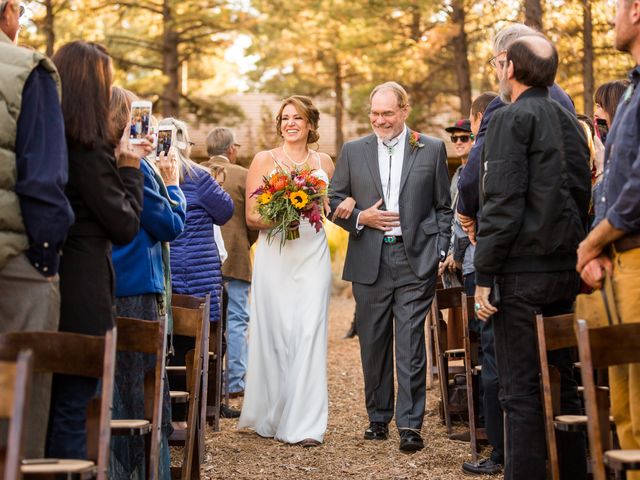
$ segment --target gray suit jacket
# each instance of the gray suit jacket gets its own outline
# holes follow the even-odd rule
[[[400,186],[400,218],[404,247],[411,267],[417,277],[425,279],[435,275],[441,251],[447,252],[451,233],[452,211],[450,207],[450,198],[446,151],[444,141],[421,134],[419,142],[425,145],[420,148],[410,147],[408,134],[406,140]],[[330,187],[331,207],[333,211],[344,198],[351,196],[356,200],[356,206],[349,220],[336,219],[335,223],[350,232],[349,241],[343,274],[344,280],[365,284],[373,284],[378,276],[384,232],[368,227],[358,231],[356,225],[358,214],[372,205],[383,197],[378,160],[377,136],[373,134],[347,143],[343,146]]]

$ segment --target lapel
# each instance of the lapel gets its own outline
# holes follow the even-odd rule
[[[374,135],[370,135],[365,141],[365,149],[364,153],[366,162],[368,166],[376,188],[380,197],[384,199],[380,175],[378,153],[378,148],[377,137]]]
[[[401,193],[415,159],[418,149],[419,148],[411,148],[409,141],[412,131],[407,127],[406,137],[405,142],[404,157],[401,174],[400,187],[399,192]]]

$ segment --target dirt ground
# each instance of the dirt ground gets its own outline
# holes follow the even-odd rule
[[[342,339],[351,322],[354,306],[353,299],[334,297],[331,304],[328,353],[329,423],[323,446],[308,449],[283,444],[274,440],[264,439],[251,432],[236,431],[236,419],[222,419],[220,432],[207,431],[206,460],[203,470],[205,478],[212,479],[347,479],[352,478],[453,480],[467,477],[460,471],[462,462],[470,458],[469,444],[448,439],[437,412],[438,387],[428,391],[427,410],[422,433],[427,448],[410,456],[398,450],[399,439],[395,428],[390,428],[390,439],[382,442],[365,441],[361,438],[368,424],[364,403],[362,372],[357,339]],[[231,400],[232,407],[240,408],[241,400]],[[487,479],[503,479],[497,475]]]

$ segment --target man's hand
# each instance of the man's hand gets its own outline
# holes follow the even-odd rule
[[[591,242],[591,238],[589,236],[581,242],[578,247],[577,254],[577,265],[576,270],[580,273],[590,261],[601,255],[602,249]]]
[[[359,224],[384,231],[389,231],[396,227],[400,226],[400,217],[398,212],[392,212],[377,209],[382,205],[383,201],[381,198],[373,205],[360,213]]]
[[[588,285],[593,288],[599,289],[602,288],[604,276],[603,272],[606,271],[611,275],[613,267],[611,260],[605,255],[600,255],[587,263],[580,273],[583,281]]]
[[[460,264],[454,261],[452,253],[446,257],[444,261],[439,263],[438,270],[438,275],[442,275],[447,268],[450,272],[454,272],[456,269],[460,269]]]
[[[344,219],[349,219],[354,209],[356,204],[355,200],[351,197],[347,197],[339,204],[332,216],[332,221],[337,218]]]
[[[477,243],[475,234],[476,232],[476,223],[474,218],[460,214],[458,211],[457,215],[462,228],[468,236],[471,243],[474,245]]]
[[[489,299],[491,288],[489,287],[476,286],[475,295],[475,304],[474,308],[477,318],[483,321],[487,321],[491,315],[495,314],[498,310],[497,308],[490,304]]]

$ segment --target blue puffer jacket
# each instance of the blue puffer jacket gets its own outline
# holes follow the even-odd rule
[[[170,186],[166,188],[173,203],[160,194],[160,186],[156,180],[153,168],[146,159],[142,159],[140,169],[144,175],[143,207],[141,217],[139,232],[132,242],[123,246],[113,246],[112,259],[116,276],[116,296],[120,297],[156,293],[162,293],[165,289],[161,242],[168,242],[173,240],[183,231],[185,220],[186,201],[181,189],[176,186]]]
[[[220,257],[213,237],[213,224],[224,225],[233,215],[233,201],[207,171],[196,169],[191,176],[186,172],[181,187],[187,201],[186,225],[183,233],[171,242],[171,252],[170,259],[173,289],[174,293],[203,296],[207,293],[211,293],[210,321],[220,320],[220,307],[222,278]]]

